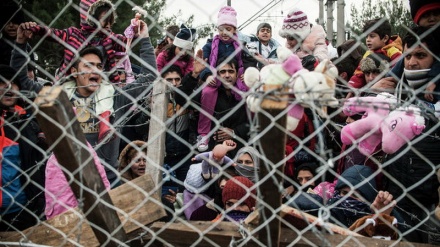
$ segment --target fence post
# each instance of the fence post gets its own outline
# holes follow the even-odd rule
[[[264,225],[258,233],[259,239],[265,246],[279,246],[280,242],[281,223],[280,220],[281,196],[280,187],[283,181],[284,164],[281,163],[285,156],[286,133],[285,132],[287,117],[284,112],[288,103],[288,95],[282,93],[282,85],[271,86],[265,85],[265,91],[274,90],[274,94],[264,98],[261,104],[262,111],[258,113],[258,118],[260,126],[260,132],[263,133],[260,139],[262,154],[265,158],[260,166],[260,180],[264,179],[260,186],[260,199],[267,204],[260,212],[260,225]],[[273,213],[278,211],[278,215]]]
[[[166,127],[165,123],[167,119],[168,96],[166,98],[167,85],[165,80],[161,79],[156,81],[153,87],[152,94],[151,121],[150,122],[148,139],[147,160],[148,163],[155,167],[159,167],[163,165],[164,158],[165,152],[165,141]],[[162,179],[162,173],[160,169],[155,169],[152,171],[145,171],[150,174],[151,174],[156,185],[160,183]],[[158,191],[161,193],[161,190]]]
[[[37,119],[45,135],[49,146],[54,145],[53,151],[60,165],[67,169],[68,173],[63,168],[63,172],[68,180],[73,173],[74,181],[70,185],[75,196],[80,199],[80,193],[84,199],[84,213],[91,226],[96,237],[102,246],[119,246],[119,244],[127,241],[127,237],[113,205],[112,201],[98,172],[93,159],[88,149],[85,137],[77,121],[70,101],[60,85],[52,87],[45,87],[39,94],[35,101],[37,107]]]

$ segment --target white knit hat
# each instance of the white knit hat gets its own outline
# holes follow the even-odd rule
[[[290,37],[294,37],[296,39],[303,40],[310,34],[311,30],[310,22],[309,22],[306,14],[302,11],[296,8],[289,12],[287,16],[283,21],[282,29],[279,31],[279,35],[284,38]]]

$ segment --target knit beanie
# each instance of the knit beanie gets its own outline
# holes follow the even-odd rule
[[[380,73],[389,68],[390,58],[383,54],[379,54],[373,53],[361,60],[360,64],[360,68],[362,72],[378,72]]]
[[[348,186],[354,190],[356,190],[369,202],[373,202],[377,194],[376,189],[376,183],[374,177],[372,176],[373,172],[370,167],[362,165],[354,165],[343,172],[335,187],[335,190],[339,190],[344,187]],[[360,186],[359,185],[363,181],[367,180],[369,181]]]
[[[222,200],[224,204],[231,199],[241,200],[243,198],[247,198],[243,202],[251,209],[255,207],[256,203],[256,198],[250,194],[256,195],[256,189],[248,190],[255,184],[247,178],[242,176],[236,176],[227,181],[222,191]]]
[[[179,31],[176,35],[173,42],[174,45],[182,49],[188,50],[192,50],[193,46],[193,41],[195,40],[196,36],[196,29],[188,28],[183,24],[182,24]]]
[[[417,25],[422,15],[429,11],[436,10],[440,9],[440,1],[438,0],[410,0],[409,2],[411,15],[414,21]]]
[[[226,7],[222,7],[218,13],[217,27],[221,26],[222,25],[230,25],[236,28],[237,26],[237,13],[234,8],[233,8],[229,6],[224,6]]]
[[[309,22],[306,14],[302,11],[296,8],[289,12],[287,16],[283,21],[282,29],[279,31],[279,35],[284,38],[291,37],[292,37],[301,41],[303,40],[310,34],[311,30],[310,22]]]
[[[17,74],[16,70],[11,67],[10,66],[1,64],[0,67],[0,82],[4,82],[5,84],[8,80],[9,81],[12,83],[17,85],[19,89],[21,88],[21,84],[19,78],[15,75]]]
[[[260,29],[264,28],[268,28],[268,29],[272,30],[272,28],[270,24],[268,23],[260,23],[257,28],[257,36],[258,34],[260,30]]]

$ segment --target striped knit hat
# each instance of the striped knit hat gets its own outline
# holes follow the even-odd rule
[[[191,50],[192,50],[193,46],[193,42],[196,37],[196,29],[188,28],[183,24],[182,24],[180,28],[180,30],[176,35],[173,42],[174,45],[182,49]]]
[[[289,12],[287,16],[283,21],[282,29],[279,31],[279,35],[284,38],[291,37],[292,37],[300,41],[304,40],[310,33],[311,31],[311,26],[306,14],[302,11],[296,8]]]

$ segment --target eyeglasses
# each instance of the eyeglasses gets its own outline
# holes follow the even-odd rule
[[[182,79],[178,77],[176,78],[165,78],[166,81],[172,83],[173,81],[178,82],[182,81],[180,80]]]
[[[271,33],[271,29],[267,28],[262,28],[258,31],[262,32]]]

